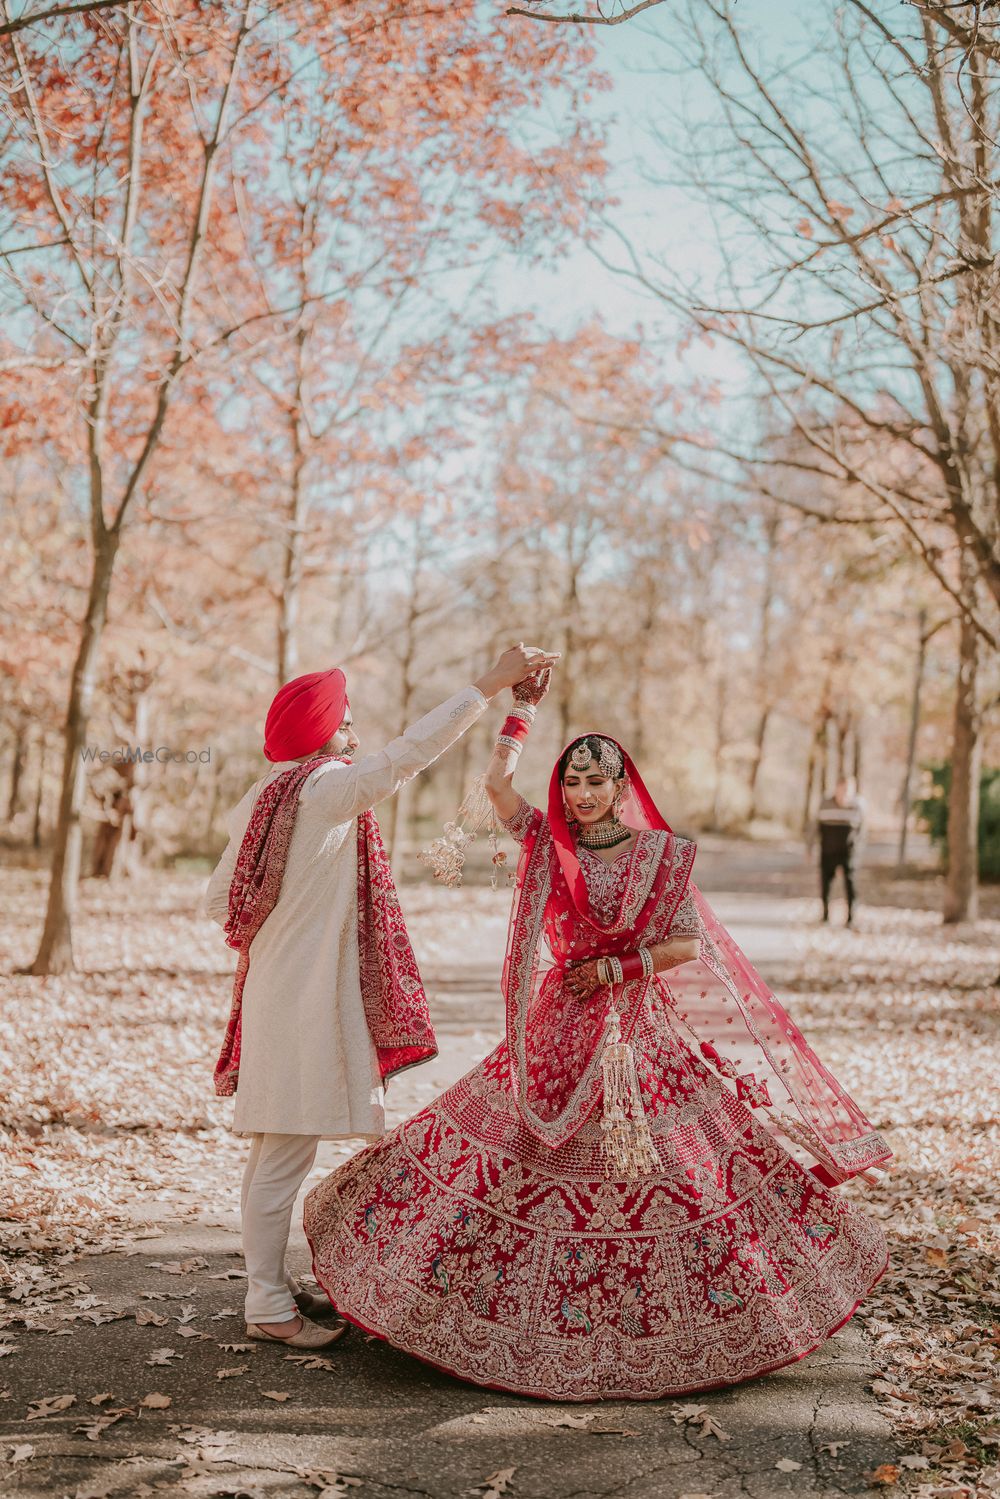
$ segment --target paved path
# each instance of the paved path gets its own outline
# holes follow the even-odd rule
[[[867,1386],[873,1373],[859,1329],[851,1324],[809,1359],[763,1380],[683,1401],[573,1406],[550,1405],[464,1385],[353,1331],[335,1351],[331,1369],[308,1369],[266,1345],[226,1351],[243,1340],[239,1283],[239,1259],[235,1205],[229,1203],[172,1226],[140,1253],[78,1261],[69,1272],[114,1320],[95,1326],[74,1320],[69,1337],[39,1330],[13,1334],[23,1351],[0,1366],[2,1392],[0,1457],[22,1442],[36,1447],[35,1461],[0,1474],[0,1487],[14,1499],[59,1495],[88,1499],[168,1492],[202,1495],[298,1496],[353,1493],[364,1499],[412,1494],[437,1499],[489,1493],[488,1479],[513,1469],[491,1492],[515,1499],[683,1499],[769,1499],[779,1495],[868,1493],[862,1474],[891,1458],[893,1443]],[[433,1065],[406,1074],[390,1097],[395,1118],[413,1111],[483,1054],[498,1036],[496,977],[505,928],[504,901],[492,916],[470,923],[456,917],[426,967],[428,986],[436,996],[442,1054]],[[778,858],[762,887],[725,892],[705,869],[714,902],[740,941],[767,968],[780,963],[807,909],[799,869]],[[163,1390],[171,1395],[170,1410],[147,1410],[93,1442],[73,1430],[81,1421]],[[28,1401],[59,1390],[77,1393],[75,1408],[33,1424],[21,1419]],[[136,1326],[135,1307],[154,1308],[167,1324]],[[327,1143],[312,1181],[344,1156]],[[180,1354],[170,1368],[146,1362],[165,1346]],[[729,1440],[702,1433],[701,1406]],[[178,1276],[149,1265],[196,1261]],[[105,1408],[86,1403],[95,1394],[113,1394]],[[299,1233],[294,1252],[304,1268],[307,1250]],[[424,916],[415,907],[417,946]],[[268,1399],[264,1391],[287,1393],[287,1400]],[[227,1367],[246,1372],[219,1379]],[[166,1299],[142,1301],[151,1290]],[[690,1419],[674,1420],[683,1405]]]

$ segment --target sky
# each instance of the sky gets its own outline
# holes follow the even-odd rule
[[[663,151],[651,132],[654,125],[675,131],[672,116],[678,111],[700,113],[710,106],[711,91],[694,71],[680,78],[665,69],[670,61],[664,39],[678,23],[678,8],[668,2],[623,25],[593,28],[597,65],[612,77],[612,90],[594,97],[594,114],[607,122],[611,188],[620,202],[610,215],[631,240],[684,275],[696,273],[711,281],[720,267],[712,226],[701,204],[678,185],[650,182]],[[663,318],[659,306],[625,279],[606,269],[586,247],[578,246],[554,268],[525,267],[509,260],[498,272],[495,289],[503,307],[532,307],[543,321],[565,334],[589,316],[600,314],[613,331],[626,333],[638,323]],[[807,44],[810,18],[803,0],[740,0],[738,11],[741,28],[752,28],[768,56]],[[613,238],[607,237],[606,258],[621,260]],[[730,357],[721,349],[717,356],[727,368]]]

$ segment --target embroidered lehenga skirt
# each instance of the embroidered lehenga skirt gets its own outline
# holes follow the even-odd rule
[[[771,1372],[810,1353],[846,1322],[886,1267],[886,1241],[876,1222],[798,1164],[688,1047],[653,996],[635,1034],[643,1099],[660,1168],[635,1182],[608,1180],[601,1147],[600,1111],[567,1143],[553,1151],[527,1133],[511,1095],[505,1043],[419,1114],[340,1168],[308,1194],[305,1217],[316,1277],[340,1313],[362,1328],[445,1371],[482,1385],[553,1400],[650,1399],[726,1385]]]

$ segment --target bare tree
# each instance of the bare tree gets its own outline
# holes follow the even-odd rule
[[[949,862],[947,920],[967,919],[975,906],[974,763],[980,717],[975,702],[976,656],[1000,645],[1000,365],[997,354],[1000,284],[993,244],[1000,130],[996,83],[1000,62],[993,29],[967,30],[956,7],[906,8],[849,0],[798,59],[764,60],[732,0],[695,0],[663,42],[709,82],[713,96],[711,119],[657,137],[664,156],[716,214],[725,285],[713,292],[688,285],[618,234],[617,269],[710,339],[723,339],[742,355],[794,442],[777,458],[750,424],[733,421],[714,443],[656,426],[648,435],[671,449],[671,461],[742,478],[758,493],[831,525],[856,524],[877,534],[897,530],[963,618],[952,760],[956,842]]]
[[[11,90],[18,122],[56,236],[64,248],[65,287],[53,276],[49,301],[39,302],[34,283],[13,269],[9,253],[5,258],[8,274],[37,318],[71,350],[74,370],[84,383],[91,555],[91,573],[66,712],[61,790],[47,909],[39,949],[29,971],[35,974],[66,972],[73,967],[72,916],[81,863],[85,765],[83,760],[113,574],[126,525],[151,467],[182,372],[190,358],[191,323],[222,151],[225,147],[242,54],[250,29],[251,0],[246,0],[225,56],[191,192],[186,242],[175,266],[148,267],[137,247],[148,188],[144,180],[150,102],[155,87],[173,66],[163,35],[146,35],[131,8],[119,17],[120,44],[127,65],[121,73],[124,97],[106,101],[124,113],[127,123],[125,155],[118,192],[95,194],[91,208],[80,195],[78,162],[61,156],[36,79],[45,65],[25,51],[19,31],[10,35]],[[117,386],[119,350],[152,286],[168,313],[169,336],[159,347],[153,390],[128,460],[122,464],[109,423]],[[187,69],[187,85],[198,118],[205,107],[194,68]],[[2,0],[4,17],[11,23],[9,0]]]

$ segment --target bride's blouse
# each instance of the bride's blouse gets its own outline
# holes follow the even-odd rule
[[[577,852],[587,888],[593,917],[602,925],[611,925],[621,907],[630,858],[634,845],[609,861],[582,845],[577,844]],[[688,889],[681,900],[670,926],[670,938],[694,937],[701,935],[701,923],[692,893]],[[500,819],[503,826],[519,843],[523,842],[534,816],[538,810],[521,797],[517,809],[509,819]]]

